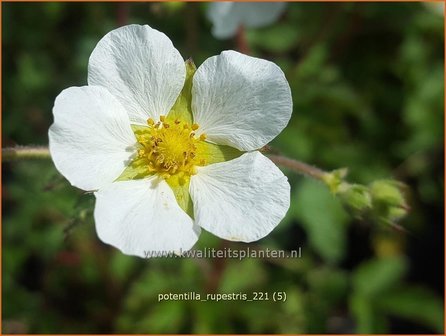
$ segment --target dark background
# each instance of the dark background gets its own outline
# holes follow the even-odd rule
[[[250,54],[276,62],[285,72],[293,93],[294,111],[289,126],[271,145],[285,155],[314,164],[324,169],[349,168],[349,180],[365,184],[381,178],[397,178],[408,185],[407,197],[411,208],[409,215],[400,223],[408,233],[380,225],[367,218],[356,221],[322,185],[286,170],[292,187],[292,205],[285,220],[267,237],[249,247],[288,249],[302,248],[302,259],[242,260],[141,259],[126,256],[99,241],[92,220],[93,197],[73,188],[55,169],[50,160],[2,163],[2,218],[2,324],[4,333],[403,333],[443,333],[444,249],[443,111],[444,107],[443,15],[427,3],[290,3],[279,21],[269,27],[246,30]],[[115,27],[130,23],[147,24],[167,34],[185,58],[192,57],[198,66],[207,58],[227,49],[239,49],[236,39],[221,41],[214,38],[205,15],[207,3],[2,3],[2,147],[17,145],[47,145],[54,98],[66,87],[86,85],[88,57],[100,38]],[[158,293],[189,293],[240,293],[286,291],[288,298],[285,303],[265,302],[157,302]],[[204,233],[197,247],[246,248],[246,244],[226,242]]]

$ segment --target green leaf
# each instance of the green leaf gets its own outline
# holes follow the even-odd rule
[[[390,258],[375,259],[362,264],[357,269],[353,277],[353,284],[355,291],[365,297],[371,298],[379,295],[395,287],[400,281],[406,272],[407,266],[405,259],[398,257],[388,257]]]
[[[399,287],[384,295],[378,297],[377,305],[381,311],[385,312],[385,313],[413,320],[432,328],[437,333],[444,334],[444,312],[442,300],[434,295],[431,291],[421,287],[403,286],[405,287]]]
[[[388,328],[386,319],[384,315],[375,309],[370,301],[366,297],[359,295],[354,294],[351,298],[350,303],[350,309],[355,319],[357,325],[356,329],[356,333],[361,334],[367,334],[378,333],[383,334],[387,332]]]
[[[139,332],[147,332],[147,330],[156,333],[162,333],[167,330],[171,330],[180,331],[180,328],[183,323],[185,316],[186,308],[187,308],[184,302],[172,300],[173,301],[166,301],[153,306],[154,308],[146,318],[141,319],[139,326],[140,329]]]
[[[137,260],[130,256],[120,253],[115,253],[111,256],[110,263],[110,272],[115,280],[121,282],[125,282],[130,274],[132,273],[137,265]]]
[[[309,236],[309,241],[313,248],[327,261],[333,263],[340,261],[343,257],[345,252],[346,238],[346,225],[348,216],[338,200],[331,194],[323,184],[312,180],[304,180],[297,191],[296,217],[301,221],[304,228]]]
[[[308,272],[307,279],[308,284],[312,292],[317,293],[317,297],[324,297],[323,304],[328,306],[333,305],[343,299],[348,289],[348,278],[346,273],[342,271],[338,270],[334,268],[324,267],[319,267]]]
[[[397,257],[382,259],[376,259],[368,262],[360,266],[354,275],[353,280],[354,293],[351,299],[351,309],[358,325],[357,333],[383,333],[387,330],[379,328],[380,322],[384,328],[386,315],[392,315],[409,319],[422,323],[432,328],[439,333],[443,333],[443,306],[442,301],[429,291],[423,288],[406,286],[400,284],[401,279],[405,273],[407,267],[406,262],[403,258]]]
[[[299,31],[297,30],[290,24],[282,23],[284,24],[279,24],[263,29],[255,29],[247,31],[247,38],[249,43],[253,45],[270,51],[277,52],[285,52],[292,48],[296,43],[299,36]]]
[[[247,258],[242,260],[237,260],[233,262],[228,262],[224,273],[221,278],[219,292],[241,292],[258,287],[260,287],[264,285],[266,281],[265,273],[259,260]],[[241,273],[250,274],[250,277],[240,277]]]

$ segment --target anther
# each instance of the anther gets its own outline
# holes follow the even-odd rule
[[[160,121],[163,122],[165,121],[165,116],[164,115],[160,115]]]
[[[200,127],[199,126],[198,124],[194,124],[191,126],[192,130],[196,131],[194,130],[196,130]]]
[[[199,139],[202,141],[204,141],[206,139],[206,135],[204,133],[200,135]]]

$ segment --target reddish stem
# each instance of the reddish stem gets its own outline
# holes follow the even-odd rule
[[[123,26],[127,24],[129,20],[129,8],[128,3],[127,3],[122,2],[117,4],[117,25],[119,26]]]
[[[251,55],[251,51],[248,42],[246,38],[246,32],[245,28],[241,25],[240,25],[237,32],[236,38],[236,42],[238,51],[247,55]]]

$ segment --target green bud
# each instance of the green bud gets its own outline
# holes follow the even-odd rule
[[[343,182],[344,179],[348,173],[348,169],[346,168],[341,168],[325,174],[322,179],[323,181],[328,187],[331,192],[335,194],[339,192],[339,188]]]
[[[391,222],[395,222],[401,219],[407,215],[408,211],[408,209],[407,208],[399,207],[391,207],[389,208],[388,217]]]
[[[379,180],[374,182],[370,185],[370,189],[372,200],[374,214],[382,223],[392,225],[407,215],[409,209],[403,194],[402,189],[406,186],[402,183],[394,180]]]
[[[403,194],[400,190],[405,186],[402,183],[394,180],[377,180],[370,185],[370,189],[372,197],[374,202],[384,203],[390,205],[398,206],[403,207],[407,207]]]
[[[342,183],[339,188],[338,194],[344,204],[350,208],[359,215],[368,210],[372,208],[372,199],[369,190],[366,186],[355,184]]]

